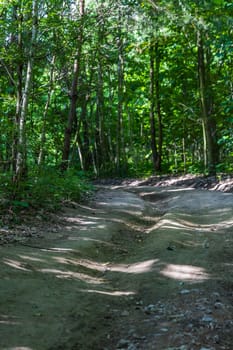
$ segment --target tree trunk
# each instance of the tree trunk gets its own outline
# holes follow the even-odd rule
[[[162,146],[162,117],[161,112],[160,89],[160,58],[159,43],[157,42],[155,43],[151,41],[150,46],[150,135],[151,143],[152,159],[154,172],[161,171]],[[156,129],[155,114],[155,110],[156,110],[158,121],[158,145],[156,142]]]
[[[155,85],[156,101],[156,105],[158,121],[158,149],[157,160],[155,166],[156,171],[157,171],[161,172],[162,168],[162,146],[163,140],[162,119],[161,108],[160,87],[160,55],[159,44],[160,43],[156,42],[155,47],[156,66],[155,73]]]
[[[79,0],[79,11],[81,19],[80,33],[79,34],[77,44],[77,48],[73,68],[73,75],[71,88],[70,95],[70,105],[67,123],[64,136],[64,144],[63,149],[61,169],[64,171],[68,168],[69,157],[70,151],[72,131],[73,125],[76,115],[76,109],[78,94],[78,82],[80,71],[80,64],[82,48],[83,40],[83,22],[85,7],[85,0]]]
[[[102,59],[101,54],[102,53],[98,52],[98,72],[97,87],[96,98],[97,96],[96,103],[96,139],[97,155],[98,153],[97,159],[97,163],[98,171],[99,173],[104,166],[105,160],[105,151],[104,130],[104,102],[103,81],[103,74]],[[101,30],[100,29],[98,34],[99,40],[101,46],[103,39],[103,34]]]
[[[22,98],[23,82],[23,74],[24,64],[22,60],[20,59],[18,63],[16,71],[17,73],[17,82],[15,83],[16,87],[16,109],[14,121],[13,135],[12,154],[12,161],[13,179],[16,180],[15,175],[16,177],[16,164],[17,160],[18,142],[18,134],[19,124],[21,109]],[[16,39],[17,43],[17,48],[19,53],[19,57],[23,57],[23,53],[22,30],[22,25],[23,17],[21,14],[21,8],[19,8],[16,4],[13,9],[13,17],[17,22],[18,27],[17,30],[17,38],[13,35],[11,36],[12,44]]]
[[[121,23],[121,11],[119,8],[118,29],[118,36],[117,40],[118,54],[118,68],[117,72],[118,82],[118,95],[117,118],[117,127],[116,150],[116,164],[117,172],[119,175],[123,175],[122,172],[122,160],[125,160],[124,149],[123,125],[123,102],[124,96],[123,98],[124,86],[124,62],[123,43]]]
[[[154,172],[156,172],[157,168],[157,160],[158,156],[156,140],[155,116],[155,47],[153,42],[151,42],[150,45],[150,139],[151,143],[152,159]]]
[[[80,162],[81,168],[84,172],[90,170],[92,159],[90,147],[90,140],[89,133],[90,133],[88,120],[87,119],[87,105],[89,101],[90,96],[87,90],[87,87],[83,86],[82,85],[82,89],[87,91],[85,92],[83,97],[80,101],[81,107],[80,122],[77,127],[76,132],[75,140],[74,144],[77,144]]]
[[[199,31],[197,34],[198,61],[198,67],[199,89],[201,110],[201,114],[203,133],[204,152],[204,156],[205,168],[209,175],[216,175],[216,166],[218,161],[219,155],[219,151],[216,138],[216,125],[213,117],[212,98],[211,86],[209,78],[207,74],[207,64],[208,66],[206,51],[203,42],[203,34]]]
[[[54,74],[55,56],[52,57],[52,58],[50,74],[49,83],[49,89],[46,103],[44,108],[43,117],[43,122],[41,134],[40,149],[39,155],[38,158],[38,165],[40,166],[44,163],[45,155],[45,150],[46,136],[46,132],[47,116],[51,100],[53,94]]]
[[[19,83],[17,97],[16,115],[17,131],[16,136],[17,136],[15,157],[16,155],[14,176],[13,179],[17,187],[27,172],[27,167],[26,160],[27,156],[26,141],[26,129],[25,131],[27,113],[30,94],[32,77],[33,73],[34,53],[37,34],[38,20],[38,5],[37,0],[33,0],[32,5],[32,26],[30,48],[29,47],[27,66],[25,77],[24,88],[22,92],[22,68],[23,67],[19,66]]]
[[[87,105],[89,101],[90,95],[87,93],[86,92],[85,99],[82,106],[81,117],[83,128],[83,168],[85,171],[89,171],[91,166],[92,160],[91,152],[90,147],[90,139],[89,124],[87,118]]]

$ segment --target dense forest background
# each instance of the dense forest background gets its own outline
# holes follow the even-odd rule
[[[73,179],[88,174],[98,176],[138,176],[163,173],[198,173],[213,174],[233,171],[233,2],[226,0],[149,0],[145,1],[135,0],[2,0],[0,6],[0,111],[0,145],[1,191],[12,193],[16,203],[26,207],[27,203],[16,200],[24,190],[28,190],[28,196],[40,197],[42,189],[46,194],[53,193],[55,184],[60,188],[77,186]],[[55,180],[59,173],[59,181]]]

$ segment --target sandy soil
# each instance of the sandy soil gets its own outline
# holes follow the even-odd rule
[[[60,216],[60,228],[54,230],[51,224],[41,234],[16,240],[0,246],[0,349],[9,350],[108,350],[118,349],[139,350],[204,350],[233,349],[233,198],[232,194],[176,186],[158,187],[135,183],[130,185],[112,186],[100,186],[93,200],[88,204],[66,209]]]

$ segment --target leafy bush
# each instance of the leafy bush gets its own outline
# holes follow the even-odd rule
[[[64,201],[79,201],[84,198],[84,195],[91,191],[91,187],[86,178],[82,177],[74,170],[70,170],[62,174],[59,170],[53,169],[45,169],[39,174],[34,176],[29,180],[27,182],[28,190],[27,192],[34,204],[35,205],[41,204],[39,205],[49,204],[58,205]]]
[[[13,184],[10,176],[0,176],[0,197],[2,200],[2,205],[11,207],[16,210],[25,209],[29,207],[48,207],[51,209],[59,207],[64,201],[80,201],[90,193],[93,189],[85,176],[72,169],[62,174],[59,169],[51,168],[45,168],[39,171],[34,171],[30,173],[25,181],[20,184],[16,189]]]

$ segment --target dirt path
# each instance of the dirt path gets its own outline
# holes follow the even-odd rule
[[[126,186],[122,188],[101,187],[92,203],[68,210],[63,214],[65,224],[60,232],[49,232],[43,237],[6,245],[0,246],[1,279],[0,292],[0,349],[9,350],[109,350],[117,349],[140,350],[192,350],[232,349],[233,337],[233,194],[172,187],[163,188],[148,186]]]

